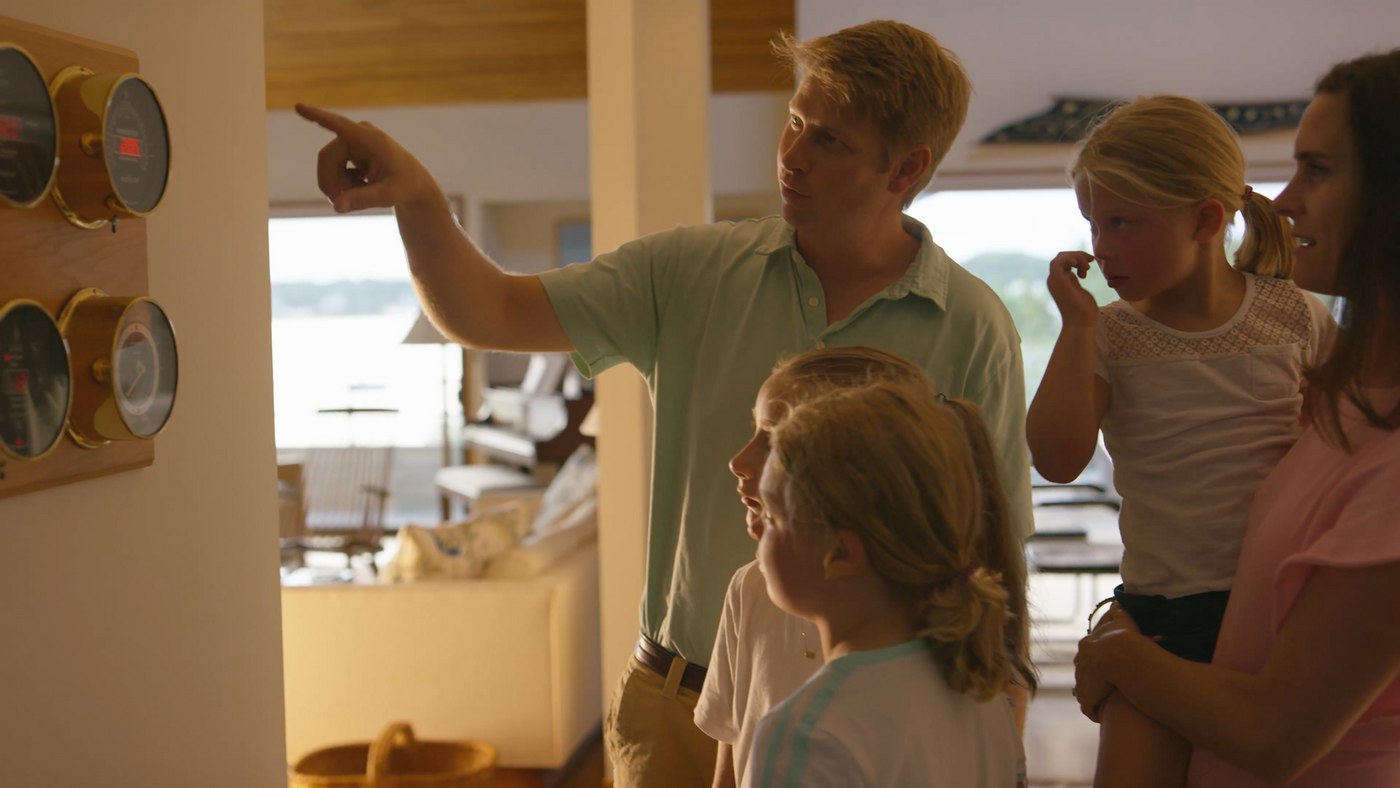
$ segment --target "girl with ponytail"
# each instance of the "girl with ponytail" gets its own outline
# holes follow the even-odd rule
[[[1086,714],[1096,717],[1106,695],[1119,698],[1195,745],[1186,784],[1192,788],[1254,788],[1284,784],[1298,788],[1393,788],[1400,785],[1400,629],[1395,624],[1400,598],[1400,545],[1396,497],[1400,482],[1400,221],[1400,48],[1339,63],[1317,83],[1315,98],[1300,119],[1294,147],[1295,175],[1275,202],[1297,240],[1295,276],[1300,285],[1342,298],[1341,329],[1332,356],[1309,373],[1308,429],[1257,490],[1215,653],[1209,666],[1176,658],[1139,632],[1137,612],[1114,608],[1081,644],[1076,659],[1077,698]]]
[[[1007,515],[985,429],[973,405],[935,396],[928,387],[878,380],[813,396],[778,413],[768,433],[769,450],[759,486],[761,501],[758,560],[770,599],[785,611],[813,623],[828,661],[799,689],[759,722],[744,785],[863,786],[1013,786],[1024,783],[1024,756],[1006,693],[1013,682],[1033,682],[1033,672],[1015,638],[1026,615],[1020,542]]]
[[[1069,167],[1081,212],[1089,222],[1094,253],[1063,252],[1051,262],[1048,286],[1063,319],[1061,332],[1027,417],[1028,440],[1036,469],[1049,481],[1072,482],[1093,455],[1101,428],[1123,502],[1119,522],[1125,549],[1115,601],[1167,652],[1198,662],[1210,662],[1227,604],[1255,490],[1302,433],[1304,370],[1327,356],[1336,328],[1322,303],[1290,282],[1295,245],[1286,220],[1245,183],[1245,165],[1237,137],[1221,117],[1200,102],[1176,96],[1137,98],[1109,113],[1092,129]],[[1119,696],[1110,696],[1096,715],[1101,723],[1096,787],[1182,786],[1191,747],[1185,739],[1146,717]],[[1079,282],[1094,261],[1121,299],[1101,308]],[[1225,247],[1226,229],[1237,212],[1244,218],[1244,236],[1231,267]]]
[[[713,788],[733,788],[744,783],[749,768],[755,731],[761,719],[780,702],[799,689],[826,661],[814,625],[777,607],[769,597],[763,573],[755,560],[737,570],[727,591],[717,637],[695,713],[695,724],[719,743]],[[878,383],[915,388],[931,398],[935,389],[925,373],[907,359],[869,346],[833,346],[806,351],[780,360],[757,394],[753,412],[754,430],[751,438],[731,459],[728,466],[738,482],[738,494],[747,509],[747,531],[757,541],[765,531],[759,482],[768,456],[772,428],[794,407],[838,390],[865,387]],[[1037,684],[1029,656],[1029,628],[1026,616],[1026,578],[1019,537],[999,527],[988,530],[980,546],[987,552],[981,565],[998,566],[1011,615],[1005,616],[1002,639],[1016,673],[1006,692],[1019,728],[1023,726],[1028,701]],[[983,468],[984,513],[988,521],[1000,523],[1006,516],[998,475]],[[994,457],[978,419],[977,429],[968,428],[979,463]]]

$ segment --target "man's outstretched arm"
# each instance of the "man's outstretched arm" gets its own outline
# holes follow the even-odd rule
[[[446,336],[471,347],[519,351],[567,351],[573,348],[538,277],[507,274],[478,249],[453,218],[449,203],[433,177],[413,155],[378,128],[316,107],[298,103],[297,113],[336,135],[320,152],[317,164],[318,186],[339,213],[385,207],[394,209],[418,295],[428,316]]]

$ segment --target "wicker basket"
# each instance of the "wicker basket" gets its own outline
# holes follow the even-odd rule
[[[293,764],[289,788],[487,788],[492,783],[498,754],[492,745],[476,741],[447,742],[417,741],[408,723],[397,722],[388,725],[374,742],[326,747],[310,752]]]

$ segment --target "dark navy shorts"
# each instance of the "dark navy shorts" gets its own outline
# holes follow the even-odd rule
[[[1158,643],[1169,652],[1194,662],[1209,663],[1213,654],[1229,596],[1229,591],[1206,592],[1170,599],[1161,595],[1151,596],[1127,593],[1120,584],[1114,591],[1115,602],[1130,615],[1145,636],[1159,638]]]

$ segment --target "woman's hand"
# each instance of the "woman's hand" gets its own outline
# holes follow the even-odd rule
[[[1050,262],[1047,288],[1061,314],[1063,324],[1068,327],[1073,325],[1093,327],[1097,319],[1098,306],[1093,296],[1077,281],[1086,277],[1094,257],[1086,252],[1067,251],[1059,254]]]
[[[1143,637],[1134,620],[1115,603],[1086,637],[1081,640],[1074,660],[1076,684],[1073,693],[1084,715],[1095,722],[1099,722],[1103,703],[1115,689],[1108,677],[1123,658],[1122,651],[1131,645],[1130,640]]]

